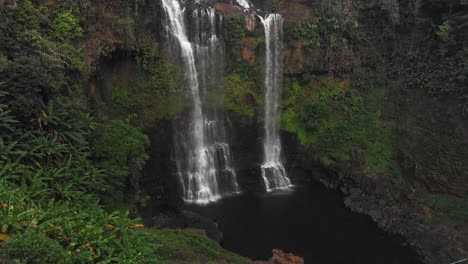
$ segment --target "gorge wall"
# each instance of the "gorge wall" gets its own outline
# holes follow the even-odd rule
[[[446,263],[463,258],[467,253],[467,235],[468,147],[467,98],[468,72],[467,50],[468,5],[463,1],[413,0],[393,1],[344,1],[338,2],[304,0],[266,1],[252,1],[265,12],[278,12],[284,17],[284,74],[281,124],[287,170],[294,181],[307,179],[307,172],[319,168],[325,172],[315,178],[345,193],[345,203],[354,210],[371,215],[385,230],[405,235],[418,249],[427,263]],[[93,10],[82,23],[92,28],[83,40],[84,60],[90,67],[85,78],[89,79],[88,92],[98,117],[104,120],[123,119],[144,130],[151,136],[150,160],[147,164],[140,185],[156,200],[172,205],[180,204],[181,191],[174,174],[172,139],[173,130],[172,123],[182,120],[188,111],[186,92],[181,82],[181,66],[170,62],[163,51],[162,7],[159,1],[121,1],[94,1]],[[227,57],[224,81],[225,95],[212,101],[223,100],[227,110],[227,129],[240,184],[243,189],[259,189],[263,129],[263,77],[265,46],[262,26],[259,19],[244,12],[231,1],[209,1],[207,4],[223,15]],[[79,9],[86,13],[89,7],[80,5]]]

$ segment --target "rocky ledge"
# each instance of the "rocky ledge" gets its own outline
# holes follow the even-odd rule
[[[468,246],[468,231],[464,229],[458,229],[450,228],[443,223],[426,223],[421,216],[428,210],[433,210],[424,205],[411,186],[405,185],[399,188],[395,188],[395,182],[388,176],[381,175],[376,176],[359,173],[347,174],[339,173],[334,174],[314,174],[315,179],[321,182],[330,188],[340,190],[344,195],[344,202],[347,207],[356,212],[368,215],[384,230],[392,234],[401,235],[407,239],[409,245],[416,249],[424,263],[435,264],[451,263],[466,258]],[[396,194],[395,190],[400,190]]]

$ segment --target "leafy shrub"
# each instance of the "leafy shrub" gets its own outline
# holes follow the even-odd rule
[[[203,263],[225,263],[238,264],[251,263],[252,261],[246,258],[234,254],[225,250],[213,240],[209,239],[203,234],[201,234],[195,230],[173,230],[168,229],[164,230],[154,230],[156,241],[161,245],[157,250],[158,255],[160,255],[162,259],[172,263],[188,264]]]
[[[34,232],[27,232],[20,235],[16,235],[11,239],[4,242],[0,245],[0,256],[4,256],[8,258],[18,260],[22,263],[34,264],[53,263],[60,264],[71,263],[70,256],[60,244],[58,241],[48,238],[41,234]]]
[[[31,234],[36,237],[34,241],[44,238],[44,245],[51,239],[59,242],[52,245],[60,244],[67,251],[67,255],[73,259],[72,263],[92,263],[101,261],[122,260],[118,263],[153,263],[158,258],[153,254],[158,245],[154,243],[154,237],[144,229],[139,219],[130,219],[128,211],[124,213],[118,212],[108,213],[96,204],[89,203],[83,206],[68,202],[52,202],[38,204],[25,194],[21,188],[8,188],[4,183],[0,182],[0,205],[1,203],[0,220],[1,226],[0,233],[11,234],[13,238],[17,237],[20,243],[24,233],[26,237]],[[23,259],[27,257],[20,252],[14,256],[13,248],[7,256]],[[55,262],[39,262],[43,263],[57,263]],[[41,254],[40,246],[37,247]],[[18,248],[18,242],[14,243]]]
[[[436,31],[436,35],[443,41],[447,41],[449,38],[452,31],[452,27],[449,21],[443,21],[445,22],[438,26],[438,30]]]
[[[53,37],[61,42],[67,42],[72,41],[82,36],[84,32],[79,24],[79,20],[69,11],[67,12],[61,13],[52,21],[51,26],[51,34]]]
[[[9,103],[10,108],[15,111],[16,115],[21,118],[29,118],[38,113],[37,109],[40,109],[45,99],[44,95],[51,91],[51,83],[53,83],[50,76],[48,74],[48,67],[38,57],[28,56],[22,56],[16,58],[8,63],[8,64],[0,74],[2,81],[0,84],[0,89],[7,92],[6,99]]]
[[[254,116],[257,96],[255,94],[252,90],[252,86],[253,88],[255,83],[247,81],[243,81],[238,74],[231,74],[226,77],[224,82],[225,90],[225,102],[227,107],[231,110],[242,116],[246,116],[251,118]]]
[[[138,175],[130,175],[130,164],[134,163],[139,166],[142,166],[148,158],[145,148],[150,144],[148,137],[138,130],[138,129],[123,121],[117,120],[107,123],[102,129],[96,140],[95,147],[96,156],[100,159],[102,168],[112,177],[108,179],[113,191],[122,191],[123,187],[127,181],[129,175],[134,178]],[[132,179],[132,182],[137,182],[137,179]]]
[[[96,155],[101,158],[104,158],[117,166],[109,171],[116,171],[116,175],[128,175],[128,167],[124,164],[127,164],[129,159],[132,159],[142,166],[148,157],[144,149],[149,145],[149,141],[148,137],[124,121],[116,120],[110,122],[106,125],[105,125],[101,134],[98,138],[95,145]]]
[[[373,172],[382,173],[389,170],[393,155],[390,128],[385,126],[382,119],[381,105],[374,105],[370,99],[363,97],[361,93],[354,89],[350,88],[348,83],[328,80],[313,80],[304,87],[298,86],[297,82],[287,83],[285,90],[286,97],[283,103],[286,109],[281,118],[283,128],[288,131],[297,134],[301,143],[313,151],[317,159],[327,166],[335,165],[349,168],[352,159],[360,159],[364,163],[362,169]],[[373,93],[371,98],[381,104],[386,94]],[[352,157],[355,152],[362,153],[360,157]]]
[[[233,61],[237,63],[241,61],[241,54],[242,40],[246,34],[245,24],[245,20],[239,17],[232,16],[225,19],[225,28],[227,33],[227,37],[226,42],[231,52],[230,56]]]

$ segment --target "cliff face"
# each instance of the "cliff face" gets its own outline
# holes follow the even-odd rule
[[[346,204],[353,209],[370,215],[387,230],[405,235],[416,244],[428,263],[448,263],[466,255],[467,242],[468,142],[468,94],[467,27],[468,7],[466,1],[413,0],[395,1],[348,0],[333,4],[329,1],[286,0],[282,1],[252,1],[266,12],[279,12],[284,17],[285,71],[283,90],[282,127],[293,143],[284,145],[290,171],[310,170],[310,163],[326,169],[330,175],[319,180],[340,189],[347,195]],[[77,44],[85,53],[84,61],[90,67],[84,74],[94,110],[101,119],[125,119],[153,134],[152,160],[145,184],[155,197],[177,204],[179,191],[171,171],[171,122],[183,120],[188,106],[178,65],[165,57],[161,19],[163,15],[159,1],[95,1],[72,3],[86,34]],[[262,129],[264,48],[263,30],[258,18],[227,1],[210,1],[209,5],[224,15],[225,38],[228,57],[225,80],[225,101],[231,126],[234,157],[244,187],[255,189],[260,161]],[[50,9],[60,1],[35,1]],[[0,6],[15,6],[15,1],[0,1]]]

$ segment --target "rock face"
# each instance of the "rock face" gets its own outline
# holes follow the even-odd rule
[[[286,253],[281,250],[275,249],[272,252],[273,256],[267,261],[255,261],[254,264],[304,264],[304,262],[303,258],[294,255],[290,253]]]
[[[242,11],[241,8],[235,5],[216,2],[215,4],[214,2],[213,8],[225,16],[236,15],[242,15]]]
[[[467,234],[467,230],[460,230],[456,232],[447,228],[443,223],[434,223],[430,225],[424,222],[421,218],[425,210],[431,210],[430,208],[423,206],[420,200],[412,193],[414,192],[410,187],[401,189],[400,193],[395,193],[395,184],[390,177],[386,177],[382,175],[375,177],[364,174],[339,174],[329,173],[327,174],[314,174],[316,180],[320,181],[330,188],[339,190],[345,195],[344,200],[345,205],[353,211],[371,216],[374,221],[384,230],[392,234],[396,234],[401,235],[407,238],[409,244],[415,248],[425,263],[431,264],[448,263],[453,262],[454,259],[462,259],[468,246],[466,238]]]
[[[331,51],[325,44],[315,48],[308,48],[302,36],[287,39],[285,43],[284,57],[284,68],[287,75],[299,78],[303,75],[333,75],[348,79],[357,69],[365,72],[372,68],[364,68],[383,58],[385,52],[398,52],[395,47],[400,46],[404,49],[417,38],[425,34],[437,8],[430,4],[435,1],[424,0],[404,1],[376,1],[348,0],[342,2],[340,13],[347,17],[359,17],[346,25],[350,30],[344,33],[352,33],[354,28],[367,26],[370,33],[377,31],[382,35],[381,29],[390,24],[393,28],[386,32],[388,45],[374,45],[366,48],[365,53],[359,52],[356,47],[363,48],[364,44],[359,41],[362,36],[348,36],[341,38],[334,44],[340,47]],[[466,255],[467,244],[466,229],[455,232],[438,223],[425,223],[420,216],[433,209],[423,204],[414,193],[411,184],[397,185],[390,176],[341,171],[324,174],[316,178],[327,186],[342,191],[345,195],[345,204],[353,210],[371,216],[384,230],[407,237],[409,242],[416,247],[427,263],[449,263],[457,257]],[[229,129],[232,134],[234,159],[242,189],[254,190],[260,181],[258,167],[260,161],[262,131],[258,130],[260,121],[249,118],[249,125],[240,125],[240,118],[231,117],[233,125]],[[161,198],[176,207],[180,201],[176,178],[170,174],[171,169],[170,129],[165,130],[152,137],[155,149],[148,167],[147,184],[143,184],[159,202]],[[261,68],[263,50],[262,29],[255,17],[244,12],[237,6],[224,1],[214,3],[213,7],[226,17],[235,16],[241,18],[245,31],[239,32],[239,49],[236,55],[255,69]],[[457,182],[447,177],[431,173],[421,163],[415,162],[411,166],[412,175],[405,178],[419,181],[429,190],[436,193],[456,195],[460,197],[466,196],[468,189],[467,181],[462,178]],[[298,0],[287,0],[280,3],[276,10],[284,17],[285,26],[297,26],[308,22],[311,18],[321,16],[320,11],[308,1]],[[291,149],[285,149],[288,171],[296,168],[316,171],[317,168],[300,168],[305,165],[314,164],[311,157],[291,156]],[[360,167],[359,160],[360,153],[353,153],[353,167]],[[468,130],[462,119],[459,131],[467,138]],[[466,19],[465,13],[453,9],[457,19]],[[405,16],[410,17],[414,15],[414,24],[405,24]],[[466,29],[467,22],[459,22],[460,28]],[[333,33],[332,28],[321,35]],[[382,23],[372,25],[372,21]],[[299,142],[294,142],[293,146],[298,146]],[[408,112],[401,115],[412,115]],[[257,5],[261,1],[253,1]],[[354,7],[359,5],[362,9]]]

